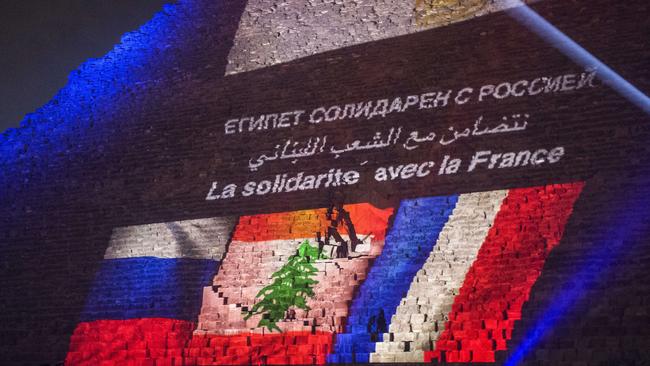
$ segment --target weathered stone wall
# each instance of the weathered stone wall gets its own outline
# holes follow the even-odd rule
[[[515,3],[506,0],[486,1],[422,1],[408,2],[391,0],[371,1],[335,1],[311,0],[306,2],[297,0],[277,2],[255,0],[247,2],[233,45],[228,58],[227,74],[249,71],[348,46],[399,36],[461,21],[475,17],[506,9]]]
[[[566,143],[567,164],[382,184],[365,181],[358,186],[209,202],[204,199],[213,180],[240,183],[289,171],[326,171],[333,167],[360,169],[360,164],[404,164],[431,157],[429,151],[372,153],[357,161],[316,159],[255,173],[243,168],[253,152],[263,151],[282,139],[321,130],[342,142],[375,132],[383,122],[322,125],[278,134],[223,135],[223,122],[233,116],[356,102],[454,87],[583,72],[583,68],[501,11],[506,1],[232,1],[185,0],[168,7],[103,58],[90,61],[71,74],[69,83],[51,102],[26,118],[21,128],[0,135],[0,365],[125,364],[167,365],[233,363],[412,362],[430,360],[503,363],[523,350],[529,365],[609,365],[648,361],[650,292],[647,210],[650,202],[648,159],[648,116],[601,83],[587,92],[570,91],[537,98],[525,97],[467,107],[450,106],[426,118],[413,112],[397,122],[414,124],[423,129],[476,119],[477,110],[495,116],[520,108],[540,117],[525,143],[537,147]],[[645,37],[650,11],[647,1],[547,1],[536,2],[533,8],[647,94],[650,88],[647,64],[650,53]],[[242,320],[243,308],[259,300],[251,299],[295,250],[301,239],[313,240],[330,225],[325,210],[342,201],[350,212],[369,252],[315,263],[318,281],[310,312],[298,312],[280,326],[286,332],[270,334],[254,324],[257,319]],[[461,155],[480,149],[511,151],[522,146],[517,137],[453,144],[448,153]],[[359,217],[381,224],[363,226]]]

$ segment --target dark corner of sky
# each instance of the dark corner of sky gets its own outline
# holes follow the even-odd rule
[[[101,57],[111,50],[119,41],[123,34],[137,29],[149,20],[166,3],[175,2],[171,0],[56,0],[49,1],[30,0],[0,1],[0,135],[10,128],[17,128],[25,115],[33,112],[48,102],[67,83],[68,75],[88,59]]]

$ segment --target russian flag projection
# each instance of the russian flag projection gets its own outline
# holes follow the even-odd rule
[[[87,299],[79,324],[72,335],[66,365],[121,365],[131,360],[150,358],[164,359],[173,355],[181,356],[182,350],[195,327],[195,320],[201,305],[201,295],[204,286],[209,285],[217,269],[226,247],[228,236],[234,224],[230,218],[185,221],[163,224],[144,225],[115,229]]]
[[[496,352],[506,349],[514,327],[550,252],[558,245],[584,183],[574,183],[404,200],[395,208],[380,209],[368,204],[347,205],[336,209],[318,209],[217,219],[116,229],[81,322],[72,337],[67,364],[76,365],[148,364],[153,365],[301,364],[446,361],[451,362],[494,362]]]

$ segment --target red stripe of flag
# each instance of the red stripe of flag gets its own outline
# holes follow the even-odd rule
[[[182,365],[184,348],[191,337],[196,324],[190,321],[161,318],[144,318],[142,319],[114,320],[99,320],[79,323],[71,337],[69,351],[66,357],[65,365],[85,366],[152,365],[160,366],[167,364],[171,366],[176,359],[176,365]]]
[[[540,274],[548,254],[560,241],[567,221],[584,184],[572,183],[511,190],[504,202],[487,237],[465,279],[459,293],[456,297],[445,328],[436,343],[435,350],[425,353],[425,361],[444,358],[447,362],[495,362],[495,351],[506,350],[506,342],[511,336],[515,321],[521,318],[522,305],[528,298],[532,287]]]
[[[285,332],[281,333],[269,333],[265,334],[245,333],[234,335],[215,335],[209,334],[205,335],[195,334],[184,354],[186,356],[184,365],[209,365],[222,364],[235,365],[258,364],[280,365],[295,364],[325,364],[327,355],[331,350],[333,339],[333,333],[327,332]]]

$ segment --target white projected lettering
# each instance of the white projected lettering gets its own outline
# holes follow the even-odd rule
[[[270,178],[252,179],[245,183],[213,182],[204,199],[209,201],[243,197],[253,197],[357,185],[365,177],[376,182],[413,181],[435,177],[523,168],[531,168],[554,165],[563,160],[568,152],[566,146],[530,146],[512,151],[471,148],[472,144],[498,142],[502,146],[503,137],[528,138],[529,143],[535,140],[525,134],[527,130],[543,123],[524,111],[507,113],[497,118],[480,115],[470,121],[459,120],[455,123],[431,123],[431,127],[410,128],[404,121],[392,126],[372,128],[356,126],[352,134],[324,134],[286,138],[273,144],[271,149],[256,152],[244,163],[247,171],[256,173],[281,162],[296,164],[319,162],[316,166],[325,166],[327,170],[319,173],[308,172],[304,170],[276,174]],[[527,79],[434,91],[424,93],[318,107],[311,109],[305,108],[276,113],[266,113],[229,119],[224,123],[224,134],[232,135],[308,127],[311,135],[318,126],[345,120],[379,122],[388,116],[416,110],[429,122],[433,119],[425,114],[450,106],[461,106],[500,101],[511,98],[534,97],[547,94],[573,92],[595,87],[596,69],[588,69],[579,74],[569,73],[552,76],[540,76]],[[373,156],[391,157],[421,151],[423,156],[421,161],[402,162],[372,167],[367,163],[374,161]],[[335,164],[341,157],[348,168],[328,167],[328,163]],[[351,162],[360,168],[349,168]],[[348,136],[349,141],[342,141],[342,136]],[[457,145],[453,151],[445,151]],[[502,136],[496,140],[491,136]]]
[[[462,105],[482,103],[492,100],[501,100],[528,96],[532,97],[540,95],[569,92],[596,87],[595,80],[597,74],[595,69],[589,69],[579,74],[570,73],[554,76],[542,76],[524,80],[506,81],[495,84],[487,84],[476,87],[463,87],[456,89],[449,89],[405,96],[400,96],[364,101],[317,107],[309,111],[302,109],[277,113],[262,114],[228,119],[224,125],[224,135],[242,134],[279,129],[307,127],[311,125],[347,120],[378,120],[382,117],[412,110],[434,110],[447,107],[451,105]]]

